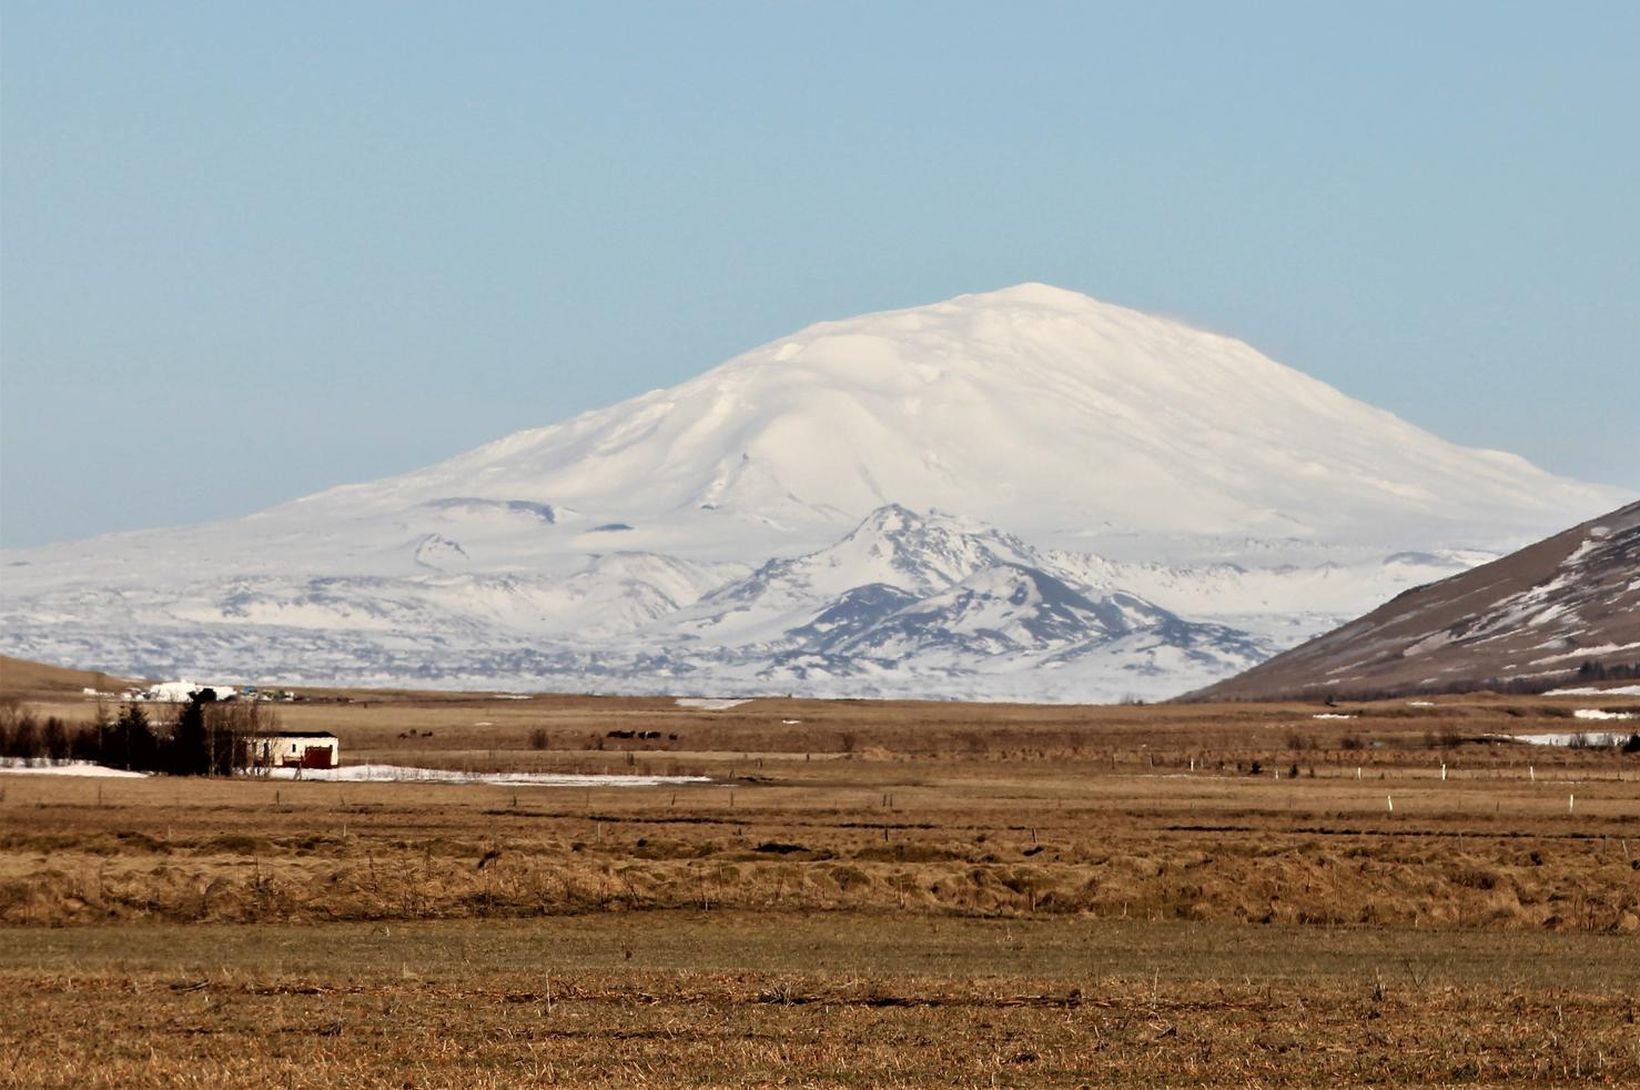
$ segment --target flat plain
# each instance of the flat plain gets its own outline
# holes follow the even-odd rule
[[[348,763],[514,772],[704,776],[707,781],[634,788],[0,775],[0,1084],[24,1086],[1223,1086],[1640,1084],[1640,757],[1601,747],[1543,747],[1496,741],[1496,735],[1609,730],[1623,722],[1573,719],[1574,709],[1634,710],[1635,697],[1441,698],[1432,704],[1071,707],[758,700],[710,711],[669,700],[346,692],[279,708],[282,728],[335,730]],[[88,718],[89,702],[43,685],[18,693],[42,715]]]

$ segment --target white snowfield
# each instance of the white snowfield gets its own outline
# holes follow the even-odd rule
[[[418,782],[540,787],[645,787],[711,784],[711,777],[651,775],[469,772],[378,764],[363,764],[323,770],[280,768],[259,771],[255,775],[262,778],[335,782]],[[27,761],[17,758],[0,758],[0,774],[12,774],[112,778],[147,778],[147,773],[112,768],[85,761]]]
[[[1561,732],[1526,735],[1503,736],[1516,742],[1537,745],[1563,747],[1582,746],[1593,748],[1603,748],[1624,745],[1632,735],[1625,733],[1586,732]]]
[[[147,773],[111,768],[88,761],[76,760],[52,761],[41,759],[31,761],[23,758],[0,758],[0,773],[35,775],[86,777],[105,778],[146,778]]]
[[[712,782],[710,777],[700,776],[502,772],[471,772],[377,764],[362,764],[322,770],[313,769],[276,768],[257,772],[257,776],[276,779],[334,782],[421,782],[455,784],[484,784],[496,786],[560,787],[643,787],[697,785]]]
[[[1245,343],[1036,283],[926,306],[815,325],[746,353],[694,379],[559,424],[510,436],[424,470],[324,492],[238,520],[5,552],[0,594],[0,651],[125,674],[205,675],[280,682],[735,696],[778,694],[1082,701],[1167,697],[1228,675],[1394,596],[1623,503],[1626,493],[1554,477],[1511,455],[1457,447],[1261,355]]]

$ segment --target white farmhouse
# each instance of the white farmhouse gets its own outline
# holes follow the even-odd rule
[[[251,770],[278,768],[330,769],[339,767],[339,740],[333,733],[326,731],[279,731],[253,735],[246,737],[247,755],[247,767]]]

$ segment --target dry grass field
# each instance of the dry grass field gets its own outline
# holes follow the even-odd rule
[[[1306,929],[1219,924],[700,912],[474,922],[110,928],[11,932],[0,983],[6,1011],[0,1078],[23,1086],[486,1087],[517,1086],[690,1087],[1631,1085],[1640,1075],[1634,996],[1640,977],[1630,944],[1614,935]]]
[[[651,1086],[1640,1085],[1640,754],[1497,743],[1487,736],[1611,728],[1571,717],[1576,707],[1633,708],[1635,698],[1453,698],[1344,707],[1234,705],[1083,708],[761,700],[714,712],[659,699],[324,693],[278,710],[282,728],[335,730],[347,761],[455,769],[709,776],[707,783],[635,788],[0,776],[0,1086]],[[41,714],[85,719],[94,709],[64,689],[19,690]]]

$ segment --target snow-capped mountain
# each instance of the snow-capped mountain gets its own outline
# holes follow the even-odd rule
[[[1039,284],[812,326],[682,383],[549,427],[517,434],[421,471],[321,493],[241,519],[184,529],[114,535],[5,554],[0,650],[124,673],[636,691],[788,691],[1057,699],[1168,695],[1226,674],[1412,585],[1449,575],[1534,535],[1622,502],[1623,492],[1556,478],[1510,455],[1459,448],[1262,356],[1241,342]]]

